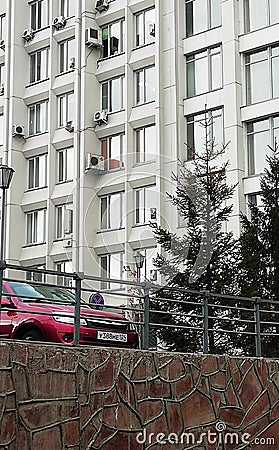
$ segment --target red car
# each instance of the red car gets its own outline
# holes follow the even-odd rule
[[[0,332],[0,337],[12,339],[51,342],[73,344],[74,326],[74,305],[75,299],[74,295],[65,289],[43,285],[34,285],[22,282],[3,281],[3,295],[1,301]],[[80,336],[80,344],[88,345],[133,348],[138,348],[138,335],[134,329],[132,324],[121,315],[92,309],[86,302],[81,301]]]

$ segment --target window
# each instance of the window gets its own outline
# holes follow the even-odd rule
[[[55,207],[56,213],[55,215],[56,219],[56,230],[55,235],[56,239],[62,239],[67,235],[71,234],[73,230],[73,212],[72,208],[68,205],[60,205]]]
[[[72,91],[71,93],[67,93],[62,95],[58,97],[58,127],[61,127],[66,126],[67,122],[75,120],[74,119],[75,115],[75,111],[74,94]]]
[[[69,274],[73,273],[72,261],[62,261],[60,262],[55,264],[55,268],[58,272],[65,273],[69,273]],[[61,286],[72,286],[73,278],[68,276],[58,275],[57,278],[57,284]]]
[[[38,282],[42,282],[46,283],[47,281],[47,279],[46,274],[42,273],[35,272],[30,270],[26,272],[26,280],[29,281]],[[32,266],[33,269],[40,269],[45,270],[47,266],[43,265],[38,265],[36,266]]]
[[[152,220],[156,220],[156,210],[158,194],[157,190],[155,185],[151,186],[148,186],[136,189],[135,190],[135,225],[145,224]]]
[[[34,30],[40,29],[47,26],[49,22],[48,9],[48,0],[38,0],[30,4],[31,8],[31,28]]]
[[[124,76],[119,77],[115,78],[102,83],[101,89],[102,93],[102,109],[107,111],[112,112],[120,111],[123,107],[124,98],[123,91],[123,86]]]
[[[76,44],[75,39],[70,39],[59,44],[59,73],[62,73],[70,70],[74,68],[75,66],[75,60]]]
[[[43,243],[45,240],[45,225],[46,211],[47,210],[44,209],[35,211],[31,212],[26,213],[26,224],[27,229],[26,238],[26,244],[34,244]]]
[[[110,24],[102,28],[102,57],[104,58],[116,55],[124,51],[124,32],[123,30],[124,20],[120,20],[120,21]]]
[[[221,0],[186,0],[186,36],[189,37],[193,35],[210,29],[221,25]]]
[[[2,114],[0,114],[0,145],[1,147],[4,143],[4,115]]]
[[[123,133],[118,135],[115,135],[101,140],[101,153],[105,160],[105,165],[106,169],[110,170],[122,167],[123,141],[124,137]]]
[[[104,196],[100,198],[101,206],[101,230],[110,229],[120,229],[123,225],[123,192],[119,192]]]
[[[278,82],[279,72],[279,47],[269,47],[269,48],[255,53],[246,55],[246,81],[247,89],[246,96],[247,104],[251,104],[274,98],[279,96],[279,86]]]
[[[30,136],[46,132],[48,129],[48,101],[43,101],[45,102],[38,103],[34,105],[29,106],[29,134]]]
[[[28,160],[28,189],[32,189],[37,188],[44,187],[46,186],[47,174],[47,154],[43,154],[45,155],[40,155],[35,157]]]
[[[136,102],[137,104],[150,102],[155,100],[155,87],[156,83],[155,76],[155,66],[151,66],[140,70],[136,72]]]
[[[187,150],[186,160],[189,161],[194,159],[195,152],[203,153],[205,149],[206,139],[211,144],[214,140],[214,144],[216,151],[220,150],[223,143],[223,124],[222,109],[217,109],[215,110],[209,111],[195,115],[186,117],[186,122]],[[207,129],[205,128],[207,123]]]
[[[119,253],[115,253],[100,256],[100,276],[103,278],[107,278],[119,280],[123,280],[123,252]],[[101,284],[101,289],[116,289],[121,287],[121,284],[117,283],[109,283],[102,281]]]
[[[2,64],[0,66],[0,95],[3,95],[4,94],[5,82],[5,66],[6,65]]]
[[[5,40],[6,36],[6,18],[5,14],[1,15],[0,16],[0,40]]]
[[[247,126],[247,139],[248,161],[248,175],[252,175],[262,173],[266,165],[266,157],[268,153],[268,145],[273,143],[276,136],[278,140],[279,134],[279,117],[246,124]],[[270,143],[270,133],[272,129],[273,138]]]
[[[76,0],[61,0],[60,5],[60,7],[61,15],[67,18],[68,17],[76,16],[75,15],[75,10]]]
[[[155,124],[151,126],[147,126],[136,130],[135,133],[136,140],[135,144],[136,158],[136,163],[140,163],[148,161],[149,159],[153,159],[156,151],[156,131]]]
[[[57,176],[58,178],[58,182],[65,182],[73,180],[74,170],[74,151],[73,147],[68,147],[70,148],[63,149],[58,151],[57,154],[57,161],[58,172]]]
[[[153,8],[148,10],[147,10],[140,13],[135,16],[136,24],[136,47],[152,43],[155,41],[155,9]]]
[[[39,51],[38,51],[30,55],[30,83],[32,83],[40,81],[48,78],[48,65],[49,49],[44,49]]]
[[[221,54],[221,47],[218,46],[186,57],[187,83],[187,98],[221,88],[222,86],[222,77]]]
[[[244,0],[245,26],[245,32],[253,31],[279,22],[279,17],[278,0]]]

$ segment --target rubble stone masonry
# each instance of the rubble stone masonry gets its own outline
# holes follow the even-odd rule
[[[249,359],[220,356],[161,353],[116,349],[65,346],[1,341],[0,346],[0,450],[90,450],[139,450],[148,449],[157,450],[188,449],[208,450],[219,449],[232,450],[237,449],[274,450],[279,449],[279,373],[278,360]]]

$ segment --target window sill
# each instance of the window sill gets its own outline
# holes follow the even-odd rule
[[[155,103],[156,100],[154,99],[155,100],[151,100],[147,102],[140,102],[135,104],[134,107],[139,107],[141,106],[150,104]]]
[[[185,36],[184,39],[189,39],[194,37],[199,36],[207,32],[209,32],[213,30],[215,30],[222,27],[222,24],[221,24],[219,25],[218,25],[214,27],[206,29],[203,30],[198,33],[195,33],[189,36]]]
[[[124,230],[126,229],[123,227],[120,228],[117,228],[103,229],[97,231],[97,234],[107,233],[112,232]]]
[[[44,242],[32,243],[24,244],[22,247],[22,248],[26,248],[38,246],[46,244],[46,241],[42,241]]]
[[[46,81],[49,81],[50,80],[49,76],[48,78],[31,82],[27,85],[26,84],[26,88],[32,87],[40,84]]]
[[[72,73],[74,72],[75,68],[71,68],[73,69],[66,70],[55,75],[55,78],[58,78],[62,76],[67,74]]]
[[[136,167],[150,164],[154,164],[156,161],[156,159],[151,159],[153,160],[148,160],[140,162],[136,162],[134,165],[134,167]]]
[[[125,55],[125,53],[123,50],[122,52],[116,53],[116,54],[105,57],[103,57],[97,60],[97,64],[103,61],[105,61],[109,60],[113,58],[116,58],[118,56]]]
[[[44,132],[40,132],[35,134],[29,135],[25,137],[26,140],[37,136],[41,136],[48,133],[48,131],[42,131]]]
[[[155,44],[155,39],[154,42],[151,42],[149,43],[136,46],[131,50],[134,51],[135,51],[139,49],[145,48],[151,46]]]
[[[42,190],[46,189],[48,186],[46,185],[44,186],[35,187],[31,188],[27,188],[25,191],[26,193],[31,192]]]
[[[68,179],[70,180],[57,181],[56,184],[57,185],[62,185],[73,181],[73,179]]]
[[[184,101],[186,101],[194,98],[201,97],[201,96],[206,95],[210,93],[217,92],[223,89],[223,86],[221,86],[213,90],[209,90],[202,93],[193,95],[185,98]]]

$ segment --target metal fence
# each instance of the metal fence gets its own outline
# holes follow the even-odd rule
[[[74,295],[74,333],[73,344],[78,346],[80,339],[81,300],[90,301],[92,294],[97,293],[102,295],[105,301],[102,307],[105,311],[118,312],[131,322],[138,333],[140,338],[140,347],[146,350],[150,349],[156,351],[164,350],[169,351],[229,354],[273,357],[279,357],[279,302],[265,299],[223,295],[205,291],[196,291],[187,289],[156,285],[151,283],[137,283],[133,281],[125,280],[108,279],[76,273],[68,273],[23,267],[1,263],[0,268],[0,291],[2,299],[3,283],[12,281],[23,282],[32,282],[33,285],[56,286],[66,289]],[[9,311],[14,309],[2,304],[0,308],[0,321],[4,310]],[[96,309],[101,306],[93,305]],[[5,293],[5,297],[12,295]]]

